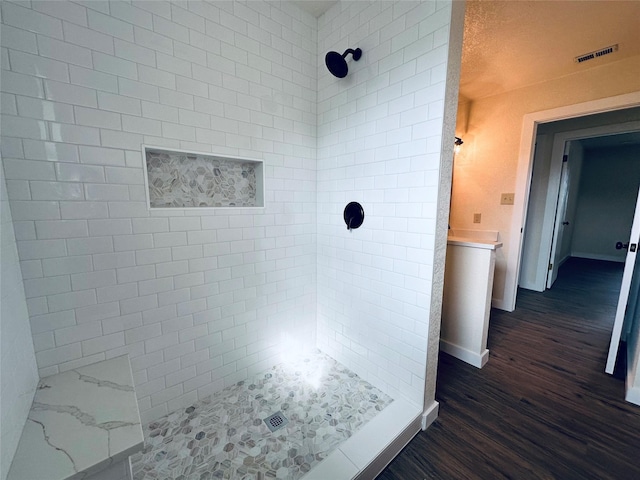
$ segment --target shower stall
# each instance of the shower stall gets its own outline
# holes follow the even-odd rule
[[[134,478],[220,478],[232,471],[235,478],[301,478],[371,478],[377,474],[415,433],[436,418],[435,383],[453,141],[464,5],[459,2],[411,1],[339,1],[318,19],[289,2],[109,2],[78,4],[69,2],[3,3],[2,89],[3,93],[2,158],[33,344],[33,355],[40,378],[125,354],[129,356],[146,439],[145,451],[134,458]],[[179,207],[152,208],[150,190],[163,190],[174,173],[173,192],[197,187],[197,176],[219,175],[200,163],[190,181],[180,165],[159,167],[161,180],[150,182],[145,145],[159,152],[175,152],[185,162],[200,155],[248,162],[224,167],[248,178],[262,178],[263,204]],[[331,75],[324,63],[326,52],[352,52],[346,75]],[[343,211],[351,201],[361,204],[365,217],[360,228],[344,228]],[[240,193],[240,182],[225,180],[220,189]]]

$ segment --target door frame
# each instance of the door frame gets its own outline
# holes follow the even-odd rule
[[[553,135],[549,175],[540,238],[540,247],[537,259],[535,263],[535,282],[527,284],[525,288],[541,292],[547,288],[547,281],[548,265],[550,261],[556,219],[558,198],[561,180],[562,165],[567,143],[583,139],[625,133],[633,131],[640,131],[640,120],[569,131],[559,132]],[[527,233],[523,232],[523,240]]]
[[[640,91],[630,93],[527,114],[523,117],[523,125],[521,136],[516,177],[514,207],[509,237],[511,245],[517,248],[510,248],[507,259],[507,269],[505,277],[505,293],[501,302],[497,302],[496,307],[512,312],[515,308],[524,234],[523,231],[525,226],[531,181],[537,129],[537,124],[554,121],[640,106]]]

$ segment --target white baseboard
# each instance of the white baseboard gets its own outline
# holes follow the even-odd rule
[[[512,312],[514,309],[514,307],[504,299],[492,298],[491,304],[492,308],[494,308],[508,312]]]
[[[434,400],[432,404],[427,408],[425,410],[422,415],[422,419],[421,426],[422,430],[424,431],[437,419],[439,411],[439,403]]]
[[[607,255],[586,253],[576,252],[572,252],[570,257],[582,258],[587,259],[609,261],[623,263],[625,262],[626,256]]]
[[[544,292],[546,288],[544,285],[542,287],[539,285],[533,282],[522,282],[524,283],[519,283],[518,287],[521,288],[533,291],[540,292]],[[493,306],[497,308],[492,301],[492,306]]]
[[[489,350],[486,348],[482,354],[476,353],[464,348],[441,339],[440,342],[440,350],[478,368],[482,368],[487,362],[489,358]]]
[[[560,267],[568,260],[573,256],[570,254],[568,254],[560,260],[559,263],[558,267]]]

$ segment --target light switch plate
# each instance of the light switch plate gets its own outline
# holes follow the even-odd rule
[[[502,193],[501,195],[501,199],[500,204],[503,205],[513,205],[514,203],[514,193]]]

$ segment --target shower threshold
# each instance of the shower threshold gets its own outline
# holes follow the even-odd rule
[[[250,379],[227,388],[191,406],[172,413],[145,426],[145,450],[131,458],[134,480],[169,479],[179,480],[234,479],[325,479],[352,478],[362,469],[357,466],[380,449],[375,446],[389,443],[395,437],[394,430],[407,425],[407,409],[404,401],[396,401],[323,353],[315,352],[296,362],[279,365]],[[288,420],[272,433],[265,421],[279,413]]]

